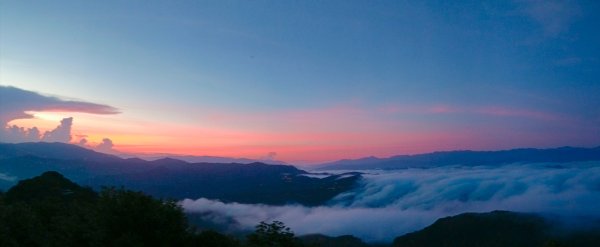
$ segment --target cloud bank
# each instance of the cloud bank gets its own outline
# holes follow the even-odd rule
[[[597,206],[600,202],[600,163],[574,163],[562,166],[540,165],[516,165],[497,167],[450,167],[427,169],[409,169],[397,171],[367,174],[360,187],[352,191],[340,195],[332,200],[328,206],[314,207],[306,207],[298,205],[275,206],[227,203],[205,199],[192,200],[188,199],[180,202],[187,212],[201,214],[204,219],[217,223],[236,222],[232,227],[249,230],[260,221],[280,220],[288,225],[298,234],[321,233],[332,235],[352,234],[369,242],[390,242],[394,237],[420,229],[432,223],[438,218],[468,212],[485,212],[495,210],[506,210],[560,215],[570,217],[600,217]]]
[[[38,93],[9,86],[0,86],[0,129],[0,139],[4,142],[33,142],[37,141],[58,142],[70,142],[72,138],[71,133],[73,122],[73,118],[64,118],[55,129],[41,133],[37,127],[25,128],[14,125],[8,127],[8,123],[13,120],[19,119],[34,118],[27,111],[50,111],[73,112],[79,112],[95,114],[118,114],[119,110],[111,106],[80,101],[73,101],[60,99],[56,97],[42,95]]]

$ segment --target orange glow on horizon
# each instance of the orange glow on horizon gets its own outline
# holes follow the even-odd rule
[[[35,118],[14,120],[8,124],[27,128],[38,127],[41,133],[56,128],[62,118],[73,117],[72,138],[71,142],[76,143],[84,137],[92,147],[102,142],[105,137],[113,141],[115,150],[125,153],[151,153],[216,156],[258,159],[271,152],[277,152],[276,159],[293,163],[314,163],[371,156],[384,157],[403,154],[413,154],[444,150],[471,149],[479,150],[531,146],[549,146],[554,141],[543,135],[532,133],[515,131],[503,125],[489,125],[475,127],[469,125],[457,126],[449,124],[437,125],[411,120],[416,113],[443,116],[450,114],[480,114],[496,117],[520,117],[538,121],[547,121],[551,117],[533,112],[509,110],[499,108],[459,109],[447,106],[439,106],[424,108],[389,106],[371,111],[359,107],[340,106],[331,108],[256,114],[242,113],[237,114],[220,111],[219,115],[209,114],[190,123],[157,122],[143,121],[123,114],[117,115],[101,115],[67,112],[29,112]],[[561,136],[554,136],[557,144]],[[518,142],[524,139],[529,140],[529,143]]]

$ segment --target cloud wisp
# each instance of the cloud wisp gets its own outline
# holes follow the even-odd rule
[[[581,12],[580,8],[575,1],[546,0],[526,0],[524,1],[520,1],[523,13],[540,25],[543,30],[545,36],[550,37],[555,37],[568,30],[574,20]]]
[[[388,172],[380,172],[366,175],[361,186],[354,190],[340,195],[332,200],[328,206],[308,207],[297,205],[275,206],[228,203],[205,199],[192,200],[188,199],[181,202],[186,211],[201,214],[208,220],[215,222],[236,222],[235,228],[250,229],[260,221],[280,220],[286,223],[298,234],[321,233],[332,235],[352,234],[370,242],[388,242],[397,236],[420,229],[432,223],[438,218],[468,212],[484,212],[496,210],[505,210],[551,214],[573,217],[600,217],[600,213],[595,206],[600,202],[600,163],[573,163],[559,167],[548,165],[516,165],[497,167],[450,167],[427,169],[410,169]]]

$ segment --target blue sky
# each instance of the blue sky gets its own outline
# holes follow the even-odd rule
[[[295,131],[277,114],[334,110],[340,121],[323,119],[339,126],[354,121],[347,129],[351,133],[375,131],[367,121],[375,122],[378,128],[381,122],[406,121],[423,128],[409,127],[404,131],[424,133],[478,129],[483,133],[495,128],[504,128],[502,132],[531,134],[536,137],[525,137],[495,146],[460,140],[455,148],[503,148],[517,146],[600,145],[600,86],[600,34],[596,31],[600,9],[597,1],[454,1],[449,3],[434,1],[60,1],[0,1],[0,84],[60,97],[110,105],[121,110],[115,121],[139,120],[154,123],[174,123],[186,126],[225,126],[242,132],[263,133],[272,129],[287,133]],[[224,123],[209,122],[215,112],[229,116],[257,116],[267,120],[254,121],[243,117]],[[390,155],[395,144],[391,141],[383,144],[374,143],[364,150],[390,149],[378,155]],[[275,139],[264,150],[276,151],[279,144]],[[294,145],[312,145],[321,141],[308,139]],[[395,114],[369,114],[380,109],[388,109]],[[498,137],[489,137],[485,143],[502,142]],[[431,145],[430,149],[450,149],[454,147]],[[569,119],[574,122],[557,124],[558,119]],[[401,127],[395,126],[384,130],[392,132]],[[535,141],[542,133],[549,138]],[[348,109],[359,109],[359,113],[349,113]],[[329,129],[323,128],[311,134],[325,132]]]

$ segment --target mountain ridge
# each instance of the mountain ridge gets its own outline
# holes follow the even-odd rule
[[[22,143],[20,144],[0,144],[0,189],[5,189],[15,184],[15,179],[26,179],[48,171],[57,171],[80,184],[97,188],[101,186],[121,186],[145,192],[157,197],[179,199],[193,199],[204,198],[221,200],[225,202],[254,203],[281,205],[288,203],[296,203],[312,206],[321,205],[338,194],[352,189],[361,178],[361,174],[349,174],[343,177],[333,176],[326,178],[317,178],[306,176],[307,172],[290,165],[273,165],[256,162],[247,164],[231,163],[190,163],[177,159],[167,158],[151,161],[133,158],[125,159],[93,151],[69,144],[59,143]]]
[[[555,163],[560,163],[580,161],[596,161],[600,160],[600,147],[588,148],[570,147],[566,146],[564,147],[544,149],[528,148],[522,148],[505,150],[489,151],[458,150],[456,151],[439,151],[428,153],[409,155],[397,155],[386,158],[379,158],[371,156],[357,159],[345,159],[322,164],[316,166],[316,170],[347,170],[390,169],[423,168],[440,166],[457,165],[475,166],[480,165],[500,165],[514,163],[540,163],[544,162]]]

